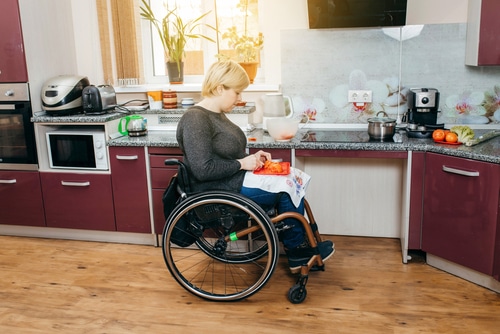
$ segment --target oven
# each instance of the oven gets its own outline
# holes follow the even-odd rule
[[[38,170],[37,157],[33,122],[32,124],[31,120],[32,113],[28,83],[0,83],[0,169],[19,170]]]

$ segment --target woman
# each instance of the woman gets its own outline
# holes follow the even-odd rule
[[[249,86],[249,80],[247,74],[241,66],[232,61],[221,61],[213,64],[209,69],[203,82],[201,94],[203,98],[200,102],[186,111],[179,122],[176,136],[190,174],[190,183],[193,191],[222,190],[238,192],[264,207],[271,207],[278,202],[278,212],[294,211],[303,214],[304,210],[303,198],[298,208],[294,206],[288,194],[284,193],[280,194],[267,192],[260,189],[243,187],[243,182],[247,171],[252,171],[263,166],[264,162],[271,159],[271,154],[262,150],[250,155],[246,154],[247,138],[241,129],[226,117],[225,113],[231,112],[237,102],[241,100],[241,92]],[[294,219],[286,219],[286,224],[291,227],[285,230],[281,236],[288,258],[291,271],[298,272],[302,264],[306,263],[314,253],[305,240],[304,229],[301,223]],[[334,252],[332,241],[323,241],[317,245],[323,260],[328,259]]]

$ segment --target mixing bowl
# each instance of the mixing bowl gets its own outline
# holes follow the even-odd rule
[[[266,124],[267,130],[269,134],[274,140],[279,141],[290,141],[294,137],[298,130],[299,124],[302,119],[298,118],[274,117],[276,118],[268,118]]]

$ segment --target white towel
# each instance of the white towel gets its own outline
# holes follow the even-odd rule
[[[290,174],[286,175],[267,175],[255,174],[251,171],[247,172],[244,179],[243,186],[249,188],[258,188],[272,193],[287,192],[290,196],[294,205],[298,207],[302,198],[305,196],[307,186],[308,186],[311,176],[296,168],[290,166]]]

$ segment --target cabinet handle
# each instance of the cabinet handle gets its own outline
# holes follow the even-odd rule
[[[17,180],[15,179],[11,179],[9,180],[0,180],[0,184],[13,184],[17,182]]]
[[[90,183],[89,181],[79,182],[65,181],[61,181],[61,185],[65,186],[80,187],[86,187],[90,185]]]
[[[138,160],[138,156],[137,155],[127,156],[120,155],[116,155],[116,159],[119,160]]]
[[[450,167],[443,165],[442,168],[445,172],[457,174],[472,177],[477,177],[480,175],[479,171],[468,171]]]

